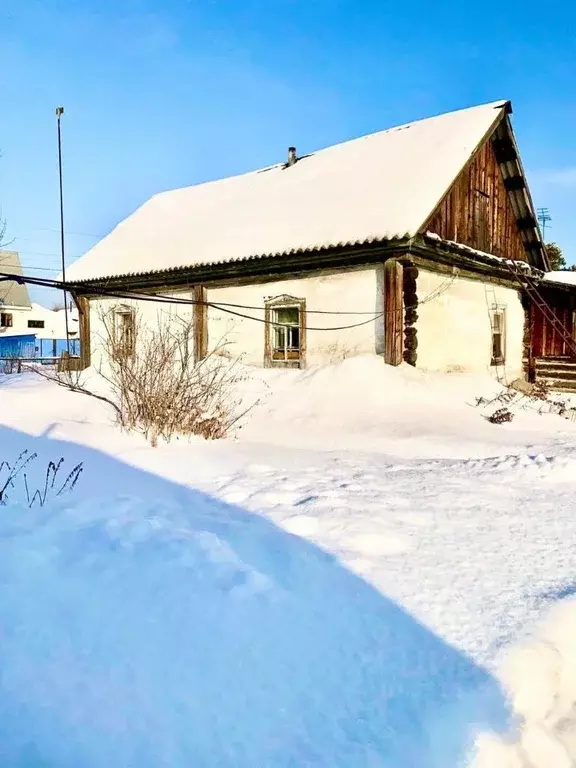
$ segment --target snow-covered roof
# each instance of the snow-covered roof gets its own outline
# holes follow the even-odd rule
[[[68,280],[77,281],[136,274],[273,255],[410,236],[418,232],[478,146],[502,116],[507,101],[498,102],[457,111],[365,136],[306,155],[287,168],[284,163],[247,174],[156,194],[66,270]]]
[[[576,286],[576,271],[554,271],[546,273],[543,279],[547,282],[558,283],[572,285]]]
[[[28,289],[25,283],[20,283],[16,281],[6,280],[0,281],[0,305],[29,309],[31,306]],[[18,252],[0,250],[0,273],[7,273],[20,276],[23,274]]]

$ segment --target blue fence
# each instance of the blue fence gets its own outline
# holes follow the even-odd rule
[[[35,334],[19,334],[21,335],[4,336],[0,336],[0,357],[40,358],[59,357],[68,349],[67,343],[65,339],[37,339]],[[80,339],[69,339],[70,354],[77,357],[80,353]]]
[[[35,345],[36,347],[35,357],[60,357],[68,349],[66,339],[36,339]],[[70,355],[77,356],[80,354],[80,343],[79,339],[69,339]]]
[[[36,339],[35,335],[16,335],[14,336],[0,336],[0,357],[36,357]]]

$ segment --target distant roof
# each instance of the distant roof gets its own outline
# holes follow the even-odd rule
[[[21,284],[15,281],[0,281],[0,305],[28,308],[31,308],[31,303],[26,284]],[[14,251],[0,250],[0,272],[8,273],[18,275],[23,275],[18,252]]]
[[[576,286],[576,271],[567,270],[565,271],[556,271],[548,272],[544,277],[544,281],[549,282],[558,283]]]
[[[413,236],[419,231],[477,148],[502,117],[509,102],[500,101],[422,120],[342,143],[307,155],[288,167],[283,163],[258,171],[155,195],[66,270],[68,281],[79,281],[153,272],[311,250]]]

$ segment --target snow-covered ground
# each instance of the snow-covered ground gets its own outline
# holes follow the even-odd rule
[[[541,740],[543,727],[556,747],[575,686],[568,656],[565,674],[534,648],[530,635],[551,606],[572,594],[576,570],[576,422],[519,408],[512,424],[492,425],[474,401],[498,392],[497,384],[481,377],[427,375],[406,367],[391,369],[372,357],[301,372],[255,371],[247,385],[248,397],[261,397],[236,439],[214,443],[178,441],[152,449],[140,437],[117,432],[104,405],[23,374],[0,380],[0,460],[14,460],[22,449],[35,450],[39,458],[27,468],[29,488],[42,487],[46,462],[64,457],[63,475],[80,461],[85,469],[73,491],[42,510],[18,507],[25,495],[18,485],[0,520],[0,764],[14,766],[254,766],[364,766],[450,768],[468,764],[475,735],[482,732],[477,763],[482,768],[523,766],[515,751],[488,734],[493,729],[520,746],[534,768],[564,766]],[[558,717],[534,703],[561,678],[566,682]],[[511,689],[514,710],[530,724],[521,737],[510,731],[504,689]]]

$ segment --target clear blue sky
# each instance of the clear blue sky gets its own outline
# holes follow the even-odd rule
[[[19,250],[29,273],[56,275],[33,268],[58,269],[58,210],[55,106],[63,105],[65,205],[68,256],[73,260],[154,192],[239,172],[283,160],[291,143],[304,152],[406,121],[501,98],[513,100],[513,120],[536,205],[549,207],[553,219],[548,238],[558,241],[570,263],[576,262],[576,14],[574,3],[527,0],[477,6],[457,0],[408,0],[393,3],[377,0],[0,0],[0,46],[3,62],[0,179],[0,201],[13,248]],[[49,303],[55,297],[37,290],[35,298]]]

